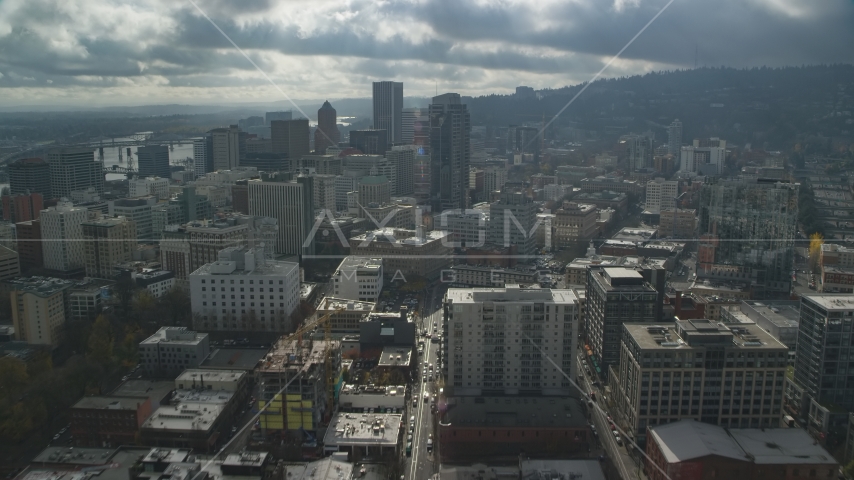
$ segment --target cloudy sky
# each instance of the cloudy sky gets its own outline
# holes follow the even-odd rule
[[[51,104],[74,105],[137,105],[180,102],[194,104],[283,100],[283,92],[296,100],[370,96],[370,82],[382,79],[404,81],[405,95],[432,95],[436,89],[471,95],[511,92],[516,86],[558,87],[590,80],[668,1],[659,0],[0,0],[0,106]],[[676,0],[602,75],[609,77],[694,66],[696,48],[700,65],[744,67],[854,62],[854,0]],[[281,89],[281,93],[199,12],[204,11]]]

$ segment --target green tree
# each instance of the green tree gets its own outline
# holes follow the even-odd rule
[[[32,430],[33,424],[29,413],[26,408],[26,405],[22,402],[18,402],[8,409],[2,409],[6,411],[0,418],[0,436],[7,438],[15,442],[19,442],[24,439],[27,434]]]
[[[843,470],[843,474],[844,474],[846,478],[850,479],[854,478],[854,459],[844,466]]]
[[[15,358],[6,356],[7,357],[0,357],[0,395],[5,397],[11,393],[19,390],[27,385],[29,378],[26,365],[23,361]]]
[[[113,355],[114,339],[112,327],[107,319],[105,315],[99,315],[92,327],[88,343],[87,358],[100,365],[108,365],[112,361]]]

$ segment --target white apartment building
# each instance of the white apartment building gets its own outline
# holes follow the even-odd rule
[[[128,181],[129,197],[134,198],[152,195],[162,200],[168,200],[171,196],[169,186],[169,179],[157,177],[148,177],[144,178],[133,178]]]
[[[489,214],[480,210],[468,209],[465,210],[455,209],[453,210],[447,210],[441,213],[438,219],[438,229],[442,230],[454,235],[453,239],[456,244],[461,247],[475,247],[482,246],[486,243],[488,231],[488,224]]]
[[[229,247],[220,252],[218,261],[204,265],[189,276],[192,311],[194,315],[194,328],[206,331],[255,331],[284,332],[293,331],[290,316],[299,305],[300,294],[299,264],[290,262],[266,260],[261,248]]]
[[[188,330],[184,327],[161,327],[156,333],[139,343],[139,353],[140,363],[148,376],[154,376],[174,378],[186,369],[196,367],[210,354],[210,348],[208,334]]]
[[[383,288],[383,258],[360,257],[351,255],[344,258],[332,276],[334,296],[337,298],[376,302]]]
[[[312,178],[313,186],[314,210],[328,210],[332,212],[336,212],[336,202],[335,193],[336,175],[325,175],[315,174],[309,176]]]
[[[687,172],[694,172],[703,175],[717,175],[722,173],[725,164],[726,150],[726,141],[713,136],[713,138],[701,140],[695,139],[692,146],[681,147],[680,160],[680,171]]]
[[[51,270],[68,271],[77,268],[81,268],[85,265],[83,234],[82,224],[88,220],[88,209],[75,207],[67,200],[61,200],[57,206],[43,210],[40,214],[40,223],[44,261],[44,267]]]
[[[678,195],[679,187],[679,181],[667,181],[662,178],[656,178],[647,183],[646,188],[645,210],[655,214],[660,213],[662,208],[672,208],[675,202],[674,198]]]
[[[518,285],[508,285],[503,288],[450,288],[446,294],[445,327],[447,334],[447,375],[446,391],[455,396],[520,395],[568,395],[573,387],[561,371],[574,378],[574,360],[578,320],[578,296],[571,290],[523,288]]]

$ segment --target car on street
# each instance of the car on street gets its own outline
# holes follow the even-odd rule
[[[618,432],[614,431],[613,430],[614,437],[618,445],[622,446],[622,440]]]

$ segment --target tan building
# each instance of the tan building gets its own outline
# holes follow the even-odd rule
[[[84,263],[87,276],[99,278],[114,278],[113,268],[118,264],[132,260],[138,242],[135,223],[125,217],[115,217],[86,222],[82,224],[84,244]]]
[[[555,212],[554,225],[554,244],[558,247],[566,246],[576,241],[583,241],[594,237],[597,229],[597,207],[593,205],[570,202],[566,202],[563,206]]]
[[[844,246],[844,245],[826,243],[821,246],[820,259],[820,266],[831,265],[842,267],[854,267],[854,248]]]
[[[58,279],[41,277],[17,278],[8,282],[11,291],[12,317],[16,339],[30,344],[56,347],[61,343],[66,320],[65,313],[65,300],[66,290],[72,287],[72,282]]]
[[[779,425],[785,375],[788,359],[788,348],[758,326],[729,326],[703,319],[657,324],[623,323],[619,364],[611,368],[610,383],[616,415],[614,421],[640,443],[645,442],[648,428],[685,419],[692,419],[729,428],[771,428]]]
[[[20,266],[18,253],[11,249],[4,246],[0,246],[0,280],[2,280],[15,277],[20,275]]]
[[[318,317],[322,317],[328,313],[334,312],[330,318],[331,331],[338,333],[358,333],[360,322],[364,319],[374,310],[375,302],[360,301],[348,299],[325,297],[317,308]]]
[[[450,268],[452,262],[453,240],[452,235],[440,230],[429,231],[385,228],[367,232],[349,240],[352,255],[374,257],[382,257],[385,277],[391,280],[405,280],[409,278],[422,277],[432,280],[440,277],[442,270]]]
[[[673,208],[665,208],[661,210],[659,224],[658,237],[676,237],[682,239],[692,239],[696,237],[695,233],[697,224],[696,210],[692,209],[677,209],[674,215]]]

